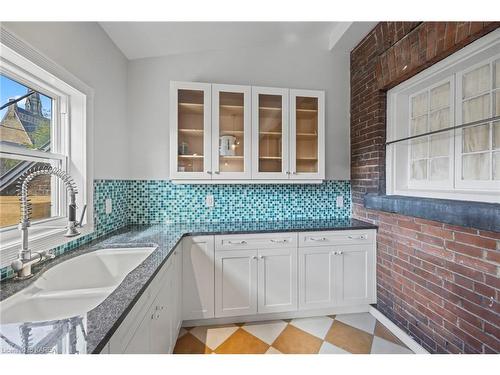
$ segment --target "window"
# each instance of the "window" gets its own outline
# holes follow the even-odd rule
[[[81,208],[85,204],[89,204],[89,212],[93,212],[92,201],[92,178],[87,161],[87,95],[54,75],[53,72],[58,73],[73,83],[81,84],[78,80],[2,29],[2,44],[0,44],[0,106],[6,105],[0,112],[0,256],[0,268],[8,265],[18,255],[20,236],[17,226],[20,216],[19,200],[17,194],[17,186],[23,173],[35,167],[48,165],[65,170],[73,177],[78,188],[77,206]],[[68,241],[62,234],[67,223],[67,196],[66,189],[57,177],[39,176],[32,181],[29,187],[29,193],[32,205],[32,225],[30,229],[30,247],[33,251],[52,248]],[[81,232],[86,233],[92,231],[92,214],[84,222],[88,226]],[[91,94],[91,90],[82,83],[80,88]],[[30,57],[29,61],[20,52]]]
[[[500,32],[498,29],[392,89],[388,93],[387,189],[389,194],[494,202],[500,202],[500,117],[500,43]]]

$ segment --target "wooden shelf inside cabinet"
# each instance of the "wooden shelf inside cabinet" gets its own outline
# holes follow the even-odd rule
[[[318,134],[316,133],[296,133],[297,138],[298,137],[305,138],[313,138],[318,137]]]
[[[203,155],[178,155],[179,158],[188,159],[201,159],[205,156]]]
[[[204,131],[203,129],[194,129],[180,128],[178,129],[179,133],[180,133],[197,136],[199,136],[203,135]]]
[[[237,159],[242,159],[245,157],[241,155],[229,155],[223,156],[225,155],[220,155],[221,158],[228,159],[234,159],[239,160]]]
[[[280,160],[283,158],[279,156],[259,156],[259,159],[266,160]]]
[[[235,135],[242,134],[245,132],[242,130],[220,130],[220,135]]]
[[[184,111],[182,112],[187,112],[197,114],[203,114],[204,106],[204,104],[200,103],[195,103],[179,102],[178,105],[180,110]]]
[[[280,137],[282,136],[282,133],[280,132],[266,132],[261,131],[260,130],[259,135],[269,136]]]
[[[269,107],[261,106],[260,105],[259,110],[268,111],[282,111],[282,108],[280,107]]]

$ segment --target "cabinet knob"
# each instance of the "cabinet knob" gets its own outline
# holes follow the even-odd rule
[[[207,171],[207,174],[212,174],[212,171]]]
[[[342,255],[343,253],[343,251],[339,251],[338,254],[338,255]]]
[[[260,259],[264,259],[264,256],[260,255],[259,258]]]
[[[318,238],[311,237],[310,240],[312,241],[316,241],[321,242],[319,241],[324,241],[328,240],[324,237]]]
[[[220,174],[220,171],[216,171],[213,173],[217,174]]]
[[[256,260],[257,258],[257,256],[252,256],[252,259]]]

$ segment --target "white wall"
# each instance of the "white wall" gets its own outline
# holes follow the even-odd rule
[[[46,22],[42,23],[26,22],[1,23],[10,31],[94,89],[94,179],[121,179],[129,177],[128,159],[127,120],[126,108],[127,104],[127,60],[121,52],[97,23],[89,22],[70,22],[64,23]]]
[[[128,63],[128,114],[130,179],[167,179],[169,171],[169,145],[168,126],[169,80],[253,85],[326,90],[326,175],[327,179],[350,179],[349,80],[349,54],[340,52],[332,52],[315,47],[295,46],[290,47],[262,46],[253,48],[205,52],[164,57],[133,60]]]

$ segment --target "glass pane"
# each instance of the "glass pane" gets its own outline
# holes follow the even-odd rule
[[[219,98],[219,170],[222,172],[244,172],[244,93],[221,92]]]
[[[479,154],[464,155],[462,158],[462,175],[464,180],[489,180],[490,172],[489,153],[483,153]]]
[[[497,60],[494,65],[495,65],[495,69],[494,73],[495,77],[495,88],[500,88],[500,60]]]
[[[296,97],[296,171],[304,173],[314,173],[318,171],[318,99],[311,97]]]
[[[449,176],[449,158],[445,157],[447,158],[443,158],[431,159],[430,164],[430,179],[433,180],[447,180]]]
[[[444,108],[446,109],[439,110],[430,114],[430,131],[442,129],[450,126],[449,109],[450,108]]]
[[[428,156],[428,142],[426,136],[425,138],[419,139],[411,140],[411,158],[414,159],[420,159],[427,158]]]
[[[178,90],[178,172],[203,172],[204,168],[203,161],[204,151],[203,147],[204,139],[204,93],[200,90]]]
[[[418,95],[412,98],[412,118],[414,118],[423,115],[427,113],[427,108],[428,96],[427,91],[423,93]]]
[[[426,180],[427,178],[427,160],[419,160],[411,163],[411,178],[414,180]]]
[[[488,94],[463,102],[463,122],[467,123],[491,117],[490,116],[490,98],[489,94]]]
[[[447,84],[442,85],[431,90],[430,105],[430,110],[432,111],[436,109],[445,107],[449,106],[450,90],[450,83],[445,83]]]
[[[411,135],[415,135],[422,134],[426,132],[427,132],[427,115],[424,115],[411,120]]]
[[[282,172],[282,99],[281,95],[275,95],[259,94],[259,172]]]
[[[440,133],[442,134],[438,134],[430,136],[430,157],[444,156],[449,156],[450,140],[450,134]],[[445,132],[448,133],[450,132]]]
[[[462,152],[464,153],[480,151],[489,150],[489,124],[484,124],[486,125],[481,125],[472,127],[468,127],[463,129],[463,148]]]
[[[477,95],[487,91],[490,89],[490,68],[489,64],[488,64],[463,75],[463,98],[469,98]]]
[[[493,124],[493,149],[500,149],[500,122],[496,122],[494,123]]]
[[[493,94],[494,96],[494,105],[495,107],[494,116],[500,116],[500,90],[498,90]]]
[[[493,179],[498,180],[500,180],[500,152],[497,152],[493,153]]]
[[[52,100],[52,99],[32,89],[5,76],[0,74],[0,105],[3,105],[28,93],[33,92],[30,96],[8,106],[0,111],[0,143],[5,143],[31,149],[35,149],[45,151],[50,151],[51,147]]]
[[[32,168],[51,165],[47,163],[34,162],[26,160],[20,160],[5,158],[0,158],[0,227],[12,226],[18,224],[20,220],[20,206],[19,197],[17,193],[17,184],[21,175]],[[47,218],[51,218],[51,177],[46,175],[41,175],[31,181],[28,191],[32,206],[32,211],[31,218],[35,220]]]

